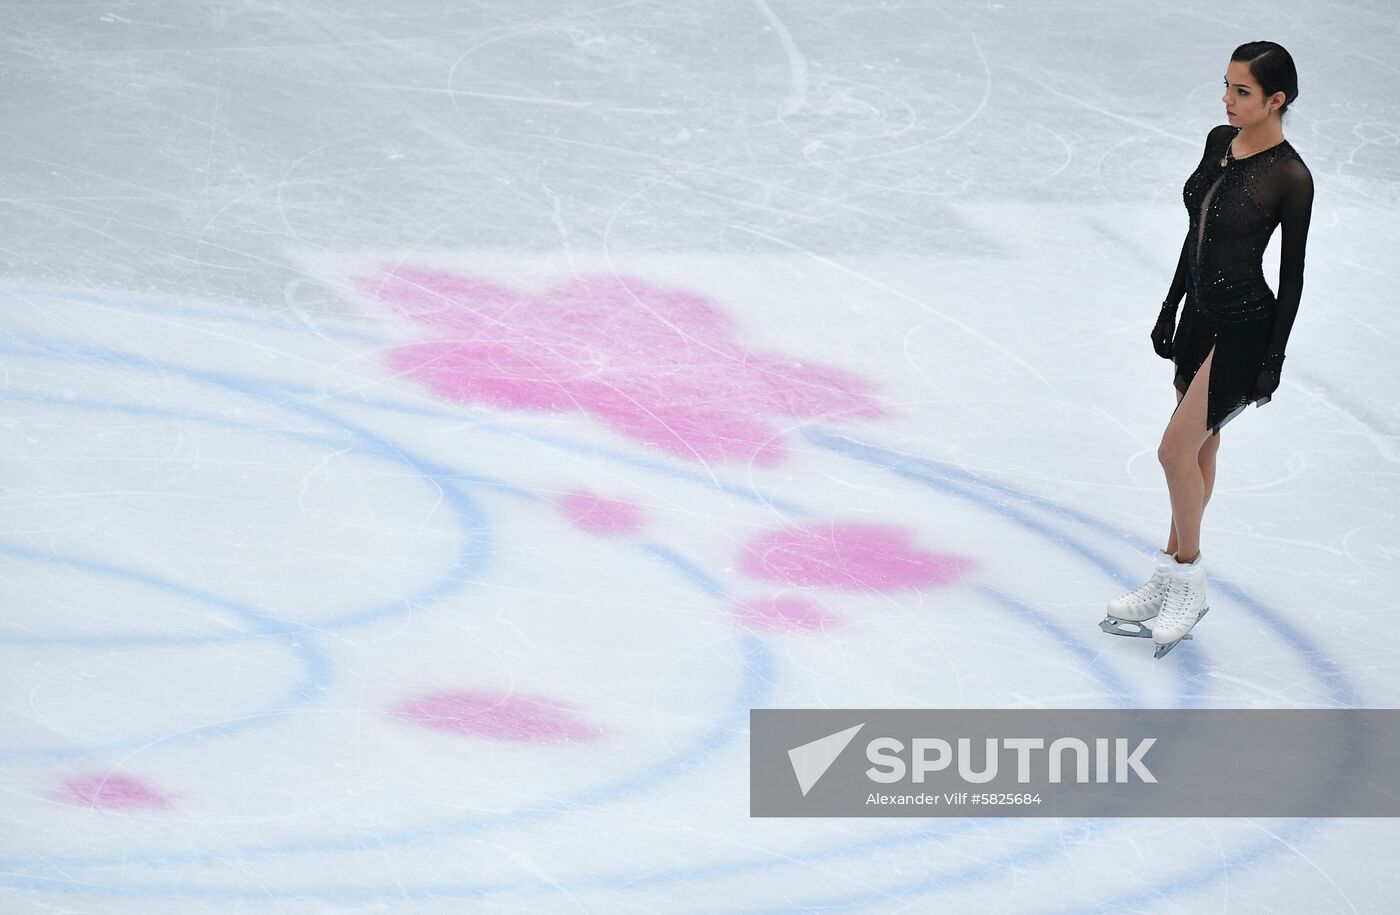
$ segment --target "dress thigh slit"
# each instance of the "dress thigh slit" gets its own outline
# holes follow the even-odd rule
[[[1275,313],[1275,307],[1245,309],[1234,315],[1228,312],[1215,314],[1189,306],[1183,316],[1177,335],[1179,343],[1174,343],[1176,371],[1174,383],[1177,390],[1185,394],[1208,355],[1215,350],[1208,382],[1206,425],[1214,435],[1253,402],[1261,406],[1271,399],[1267,395],[1256,400],[1253,392],[1268,344]]]

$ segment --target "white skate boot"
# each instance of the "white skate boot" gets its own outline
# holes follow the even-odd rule
[[[1133,591],[1108,602],[1108,616],[1118,620],[1140,622],[1157,616],[1167,591],[1170,567],[1176,563],[1174,555],[1163,550],[1159,550],[1156,557],[1156,567],[1148,582]]]
[[[1192,628],[1208,610],[1206,595],[1206,578],[1203,563],[1203,554],[1198,552],[1197,557],[1189,563],[1174,561],[1168,571],[1169,583],[1167,592],[1153,628],[1153,639],[1157,646],[1156,657],[1162,657],[1186,637]]]

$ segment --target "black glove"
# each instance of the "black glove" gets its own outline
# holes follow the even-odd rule
[[[1151,338],[1154,349],[1159,356],[1166,359],[1173,359],[1173,339],[1177,306],[1163,303],[1155,326],[1151,334]]]
[[[1255,382],[1253,394],[1253,400],[1269,397],[1276,391],[1280,384],[1282,364],[1285,358],[1283,354],[1270,354],[1265,356],[1262,367]]]

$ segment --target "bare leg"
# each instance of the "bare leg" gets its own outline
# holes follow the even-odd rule
[[[1202,502],[1202,515],[1211,497],[1216,475],[1217,456],[1222,436],[1218,432],[1207,438],[1198,455],[1198,463],[1203,477],[1204,491]],[[1178,547],[1178,534],[1174,517],[1169,527],[1169,536],[1165,552],[1175,553]],[[1180,391],[1176,391],[1178,404],[1183,396]]]
[[[1208,440],[1214,438],[1205,424],[1210,369],[1213,363],[1214,346],[1196,374],[1167,426],[1158,450],[1158,456],[1166,476],[1171,500],[1175,551],[1179,561],[1190,562],[1198,555],[1200,527],[1206,500],[1206,468],[1202,466],[1201,453]],[[1211,455],[1210,472],[1213,486],[1214,455]]]

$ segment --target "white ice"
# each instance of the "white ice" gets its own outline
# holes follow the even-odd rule
[[[0,402],[0,909],[7,913],[406,912],[1382,912],[1394,907],[1399,827],[1391,819],[774,819],[749,817],[749,708],[1392,707],[1400,703],[1400,663],[1388,634],[1400,579],[1400,451],[1395,342],[1400,335],[1400,14],[1392,2],[1148,3],[701,2],[7,2],[0,6],[3,259]],[[1145,578],[1171,518],[1156,448],[1176,398],[1148,337],[1187,226],[1180,188],[1222,112],[1221,77],[1236,44],[1279,40],[1299,61],[1301,92],[1284,125],[1317,184],[1303,298],[1279,392],[1227,425],[1202,534],[1214,609],[1193,640],[1157,662],[1147,642],[1099,633],[1104,602]],[[454,335],[397,315],[353,280],[384,265],[424,268],[520,292],[522,305],[472,339],[511,348],[537,319],[529,309],[575,276],[616,276],[695,296],[727,316],[735,347],[861,378],[885,416],[764,415],[778,460],[684,452],[565,402],[534,409],[444,392],[389,362],[395,346]],[[741,566],[745,542],[797,523],[886,525],[921,550],[967,558],[973,571],[945,585],[864,590],[758,579]],[[663,389],[709,344],[671,350],[595,325],[577,329],[598,374]],[[442,692],[502,698],[495,731],[435,731],[390,714],[400,703]],[[629,504],[643,521],[623,535],[571,524],[558,500],[580,490]],[[735,613],[738,602],[805,599],[833,618],[826,628],[763,628]],[[674,407],[725,410],[732,378],[719,378]],[[530,700],[573,736],[533,735]],[[1276,283],[1278,236],[1264,263]]]

